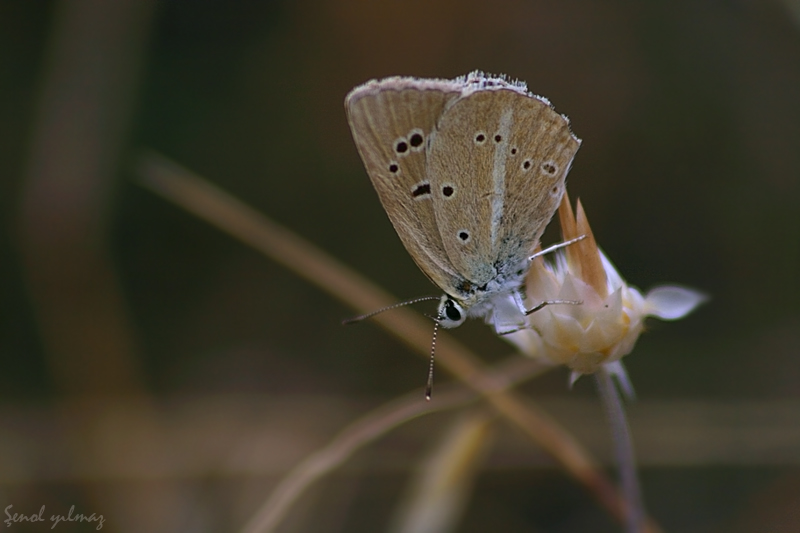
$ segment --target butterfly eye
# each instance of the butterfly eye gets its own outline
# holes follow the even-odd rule
[[[456,321],[460,320],[462,316],[459,310],[457,309],[452,300],[447,300],[445,308],[446,317],[451,320]]]
[[[462,324],[466,318],[466,313],[462,307],[451,298],[448,296],[444,296],[440,303],[438,312],[439,314],[439,324],[445,328],[453,328]]]

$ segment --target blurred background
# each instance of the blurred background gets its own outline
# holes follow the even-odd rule
[[[342,104],[347,91],[368,79],[394,75],[451,78],[477,69],[521,79],[568,117],[583,143],[568,179],[570,195],[582,200],[599,243],[630,284],[643,288],[674,281],[709,292],[711,302],[677,323],[654,323],[625,361],[640,400],[629,408],[648,510],[668,532],[795,531],[800,520],[800,25],[798,0],[547,2],[527,0],[370,2],[353,0],[241,1],[74,0],[61,2],[0,2],[0,503],[7,513],[91,513],[104,514],[103,531],[235,531],[244,524],[286,471],[356,417],[394,398],[423,388],[427,364],[369,322],[343,329],[339,321],[354,311],[229,236],[138,185],[135,164],[142,150],[153,149],[203,176],[370,278],[400,299],[438,293],[409,258],[383,212],[352,143]],[[618,531],[619,527],[585,490],[501,423],[458,531]],[[394,510],[409,474],[453,414],[444,413],[414,421],[360,453],[303,499],[280,531],[383,531]],[[568,390],[566,370],[557,369],[523,387],[600,458],[607,458],[608,436],[590,379]],[[453,333],[490,363],[508,357],[513,350],[476,320]],[[58,531],[92,531],[97,524],[58,524]],[[43,531],[49,524],[14,523],[17,531]],[[545,234],[545,244],[558,241],[557,225]]]

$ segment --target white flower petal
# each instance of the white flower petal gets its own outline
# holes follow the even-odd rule
[[[678,286],[663,286],[652,289],[648,292],[645,298],[646,308],[646,314],[654,316],[666,320],[673,320],[681,318],[687,315],[699,305],[708,299],[708,296],[698,291]]]
[[[601,259],[608,281],[609,293],[621,287],[625,286],[625,282],[622,278],[613,264],[602,251],[598,249]]]

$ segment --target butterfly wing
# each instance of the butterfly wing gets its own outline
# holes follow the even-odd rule
[[[512,269],[517,269],[532,252],[558,205],[565,189],[565,178],[580,142],[570,131],[567,119],[554,111],[546,100],[529,95],[524,88],[495,80],[495,85],[468,91],[445,107],[433,137],[428,155],[428,172],[436,221],[446,255],[459,274],[476,286],[481,287]]]
[[[437,285],[449,293],[458,282],[456,269],[450,264],[437,230],[430,186],[426,170],[426,163],[429,137],[448,102],[460,95],[461,86],[451,81],[395,77],[367,83],[353,90],[346,98],[345,105],[352,134],[364,165],[383,206],[402,242],[421,270]]]

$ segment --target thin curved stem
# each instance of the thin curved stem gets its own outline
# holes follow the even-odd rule
[[[613,381],[612,374],[603,366],[594,374],[600,396],[612,431],[614,452],[615,458],[619,472],[623,495],[626,501],[625,527],[627,533],[639,533],[643,531],[646,517],[635,461],[632,439],[624,408],[618,391]]]
[[[138,168],[142,183],[151,190],[231,234],[361,313],[389,306],[397,300],[353,270],[345,266],[307,241],[235,198],[171,161],[154,153],[147,153],[140,158]],[[512,391],[502,391],[495,388],[479,358],[449,335],[439,334],[437,341],[437,358],[441,366],[484,397],[494,408],[559,462],[567,472],[588,488],[609,511],[618,518],[624,516],[624,500],[588,452],[559,424],[531,402]],[[374,321],[419,354],[429,358],[430,338],[430,323],[409,309],[401,308],[374,317]]]

